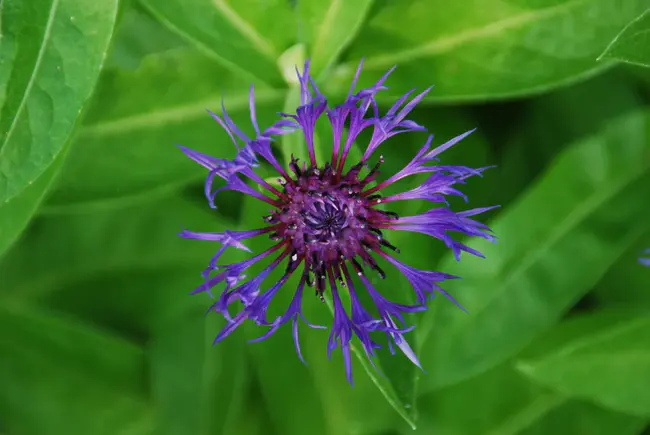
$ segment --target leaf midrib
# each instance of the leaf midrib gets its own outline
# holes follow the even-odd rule
[[[599,56],[597,60],[600,60],[607,57],[611,57],[617,59],[619,59],[613,56],[607,56],[611,51],[616,48],[619,41],[625,38],[630,36],[625,33],[634,26],[641,21],[645,19],[646,15],[650,15],[650,9],[648,9],[638,17],[633,20],[624,27],[616,36],[605,49],[601,55]],[[637,36],[634,33],[633,36]]]
[[[416,47],[372,57],[368,57],[364,63],[364,68],[369,69],[386,68],[398,63],[410,61],[420,57],[436,55],[450,51],[463,44],[484,38],[494,37],[506,31],[522,27],[527,24],[551,18],[591,0],[571,0],[562,4],[543,9],[529,10],[525,12],[469,30],[433,39]],[[339,68],[344,69],[352,68],[351,64],[344,64]]]
[[[180,36],[190,43],[197,47],[200,51],[214,60],[222,66],[232,72],[242,74],[257,79],[260,85],[270,86],[269,80],[259,76],[256,72],[249,71],[215,52],[212,48],[189,33],[178,27],[165,16],[157,11],[154,7],[150,6],[149,1],[142,1],[142,3],[148,12],[157,20],[172,31]]]
[[[53,0],[49,11],[48,18],[44,32],[41,45],[30,77],[18,107],[10,125],[4,140],[0,145],[0,159],[1,161],[8,147],[8,143],[16,129],[18,122],[22,115],[33,87],[40,72],[41,65],[50,41],[54,21],[60,0]],[[9,178],[9,175],[5,173],[4,176]]]
[[[0,300],[3,304],[9,301],[22,301],[27,302],[46,293],[53,288],[62,288],[67,284],[88,280],[95,276],[102,276],[110,273],[117,275],[135,271],[167,270],[173,269],[190,272],[196,269],[197,265],[205,261],[206,255],[198,255],[179,258],[170,257],[156,260],[137,262],[132,258],[120,261],[102,263],[100,266],[92,266],[84,270],[83,274],[72,273],[64,274],[53,272],[38,276],[33,280],[28,280],[20,284],[19,291],[13,291],[9,294],[0,294]]]
[[[257,30],[241,17],[227,4],[222,0],[211,0],[214,6],[254,47],[270,61],[275,62],[278,57],[276,50],[272,45],[257,32]]]
[[[319,59],[322,48],[327,37],[330,33],[334,19],[338,12],[340,8],[341,2],[340,0],[332,0],[323,20],[321,26],[319,26],[319,31],[313,45],[312,56]]]
[[[556,228],[560,229],[557,231],[540,244],[540,249],[534,251],[530,254],[523,257],[523,260],[518,267],[511,268],[508,274],[503,279],[498,287],[500,291],[493,293],[483,304],[472,311],[472,316],[476,317],[487,309],[492,302],[503,295],[506,289],[513,285],[516,280],[541,258],[546,255],[553,246],[574,228],[582,222],[597,209],[610,200],[619,192],[623,190],[643,175],[650,167],[650,162],[648,162],[637,172],[630,177],[617,184],[608,184],[610,189],[596,190],[593,195],[587,198],[582,207],[577,207],[563,219]],[[460,327],[452,329],[463,329],[462,325],[468,325],[464,322]]]
[[[567,402],[566,398],[556,393],[549,392],[539,396],[515,413],[510,415],[505,421],[486,433],[485,435],[515,435],[527,428],[542,417],[563,404]]]
[[[119,134],[130,131],[145,128],[150,128],[204,117],[206,108],[215,107],[214,113],[221,113],[221,98],[216,97],[197,102],[175,106],[159,110],[132,115],[112,120],[96,122],[83,127],[79,133],[79,137],[108,135]],[[279,99],[284,94],[284,90],[274,89],[268,89],[256,92],[255,103],[270,103]],[[228,99],[227,109],[234,111],[241,110],[248,106],[248,94],[239,94]]]
[[[633,361],[642,361],[650,363],[650,350],[635,350],[633,351],[620,351],[615,354],[609,352],[582,354],[572,354],[560,357],[552,357],[538,361],[537,363],[529,363],[521,362],[518,366],[522,372],[535,377],[534,373],[538,371],[539,367],[552,366],[555,371],[561,365],[557,362],[562,362],[565,366],[572,364],[579,364],[582,369],[594,362],[601,363],[606,363],[612,365],[619,365],[629,363]]]
[[[587,336],[583,336],[575,340],[570,341],[553,352],[544,358],[540,359],[540,361],[551,359],[567,357],[580,350],[594,345],[600,342],[614,338],[622,334],[625,334],[641,326],[643,326],[649,321],[645,317],[641,317],[632,321],[624,322],[618,324],[610,327],[603,331],[593,334]]]
[[[519,266],[510,269],[508,274],[502,279],[497,291],[493,293],[479,306],[471,311],[472,318],[476,318],[486,310],[494,301],[503,296],[504,292],[527,270],[541,258],[563,237],[593,212],[615,196],[619,192],[642,176],[650,167],[650,162],[646,162],[637,172],[628,172],[630,177],[615,184],[611,183],[607,185],[610,189],[596,190],[594,194],[581,203],[583,207],[577,207],[563,219],[559,225],[554,228],[558,229],[546,239],[546,241],[537,245],[540,248],[527,255],[523,256]],[[449,326],[448,334],[468,328],[470,324],[468,321]],[[430,327],[420,337],[420,350],[429,338]],[[428,322],[432,326],[433,319]]]

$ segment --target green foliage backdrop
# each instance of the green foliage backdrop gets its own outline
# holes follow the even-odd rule
[[[391,435],[415,433],[446,435],[630,435],[650,433],[650,273],[636,259],[650,243],[650,68],[650,10],[646,0],[141,0],[4,0],[0,1],[0,433],[4,435],[221,435]],[[385,376],[372,371],[364,357],[354,360],[355,387],[346,383],[340,354],[326,360],[326,332],[305,329],[301,336],[307,367],[297,359],[288,329],[261,343],[245,343],[260,333],[249,326],[213,348],[212,342],[223,321],[203,314],[211,302],[207,296],[189,296],[216,246],[175,236],[182,227],[206,231],[257,227],[266,207],[227,193],[215,212],[202,197],[204,173],[173,146],[180,143],[215,156],[233,157],[229,139],[204,110],[219,112],[222,98],[236,123],[248,126],[248,88],[255,83],[259,124],[267,125],[299,103],[293,68],[310,56],[318,84],[335,101],[344,97],[359,59],[366,58],[361,85],[373,83],[387,68],[399,64],[379,102],[387,104],[411,88],[436,85],[412,117],[436,134],[436,144],[477,126],[477,132],[442,156],[443,163],[473,166],[498,165],[464,188],[473,206],[502,205],[487,217],[499,242],[470,241],[487,259],[464,257],[458,264],[442,246],[418,235],[398,234],[394,241],[406,263],[463,276],[445,287],[470,311],[467,315],[441,297],[413,320],[418,326],[410,336],[426,372],[416,369],[402,356],[381,351],[378,362]],[[400,135],[384,145],[385,173],[397,172],[425,141],[425,134]],[[403,277],[390,275],[376,286],[388,296],[405,297],[410,291]],[[316,299],[306,298],[305,311],[316,323],[331,324],[330,310]],[[281,143],[285,161],[291,153],[305,156],[304,143],[291,136]],[[327,154],[332,133],[318,127],[319,151]],[[397,213],[419,212],[418,205],[399,203]]]

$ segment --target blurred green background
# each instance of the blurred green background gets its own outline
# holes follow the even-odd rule
[[[0,8],[0,435],[161,434],[393,435],[415,433],[445,435],[650,435],[650,271],[636,262],[650,241],[650,14],[645,0],[142,0],[2,0]],[[379,352],[383,377],[355,359],[355,387],[346,384],[340,353],[326,360],[327,332],[300,329],[306,367],[296,357],[288,327],[262,343],[246,344],[261,331],[245,327],[214,348],[211,343],[224,321],[204,314],[211,302],[208,296],[187,296],[218,246],[175,236],[181,228],[203,231],[259,227],[262,208],[225,193],[216,212],[208,207],[202,192],[203,170],[178,152],[176,142],[219,157],[233,157],[228,137],[204,110],[219,111],[222,95],[231,116],[250,133],[247,91],[251,82],[256,86],[258,118],[262,127],[274,121],[278,111],[295,109],[297,95],[293,67],[309,55],[320,87],[335,102],[343,98],[360,57],[366,57],[362,86],[375,82],[392,64],[399,64],[379,98],[383,108],[412,87],[436,86],[412,117],[436,134],[436,145],[475,126],[479,130],[441,157],[443,163],[472,166],[499,165],[465,187],[472,207],[503,206],[485,217],[500,240],[496,245],[472,241],[487,259],[464,257],[459,264],[435,241],[403,233],[391,238],[404,262],[464,277],[445,286],[469,311],[467,315],[441,297],[413,320],[418,326],[409,339],[420,355],[426,374],[411,365],[403,356]],[[400,135],[383,146],[386,175],[406,164],[426,138],[425,134]],[[408,287],[394,271],[378,288],[388,295],[412,296]],[[330,325],[332,316],[316,298],[304,299],[308,318]],[[294,139],[279,144],[284,157],[305,147]],[[327,131],[320,136],[323,152],[328,152]]]

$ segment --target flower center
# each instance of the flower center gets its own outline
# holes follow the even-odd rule
[[[326,199],[313,201],[309,210],[302,214],[305,229],[310,231],[317,235],[321,236],[323,242],[328,238],[339,238],[343,229],[349,226],[347,208],[342,202],[329,200],[329,198],[324,198]]]
[[[381,228],[398,217],[393,213],[385,212],[374,208],[381,198],[377,195],[367,196],[362,191],[376,177],[379,164],[367,175],[361,179],[359,175],[363,165],[359,164],[353,167],[344,175],[337,175],[328,164],[322,168],[299,169],[295,159],[290,166],[296,175],[296,179],[280,180],[284,188],[282,194],[282,204],[270,215],[264,218],[268,223],[275,224],[276,230],[269,236],[275,240],[282,240],[292,248],[288,268],[304,260],[310,272],[314,275],[318,294],[322,295],[326,270],[335,265],[349,259],[360,272],[362,263],[377,271],[383,277],[383,272],[370,254],[374,250],[384,247],[398,250],[383,238]]]

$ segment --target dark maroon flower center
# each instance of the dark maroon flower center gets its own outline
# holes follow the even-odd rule
[[[382,246],[399,251],[384,238],[381,229],[397,218],[397,214],[373,208],[382,201],[380,195],[368,195],[363,190],[376,178],[382,159],[365,177],[359,177],[364,164],[356,164],[345,175],[338,175],[328,163],[322,168],[300,168],[295,158],[290,166],[296,178],[280,179],[283,189],[278,208],[263,220],[274,225],[274,231],[269,235],[272,240],[281,240],[291,247],[288,269],[297,266],[300,262],[305,261],[311,274],[308,284],[317,286],[317,294],[321,296],[324,291],[327,271],[331,270],[339,276],[339,264],[347,260],[351,262],[357,272],[362,272],[362,263],[377,271],[382,279],[385,275],[370,253]]]

